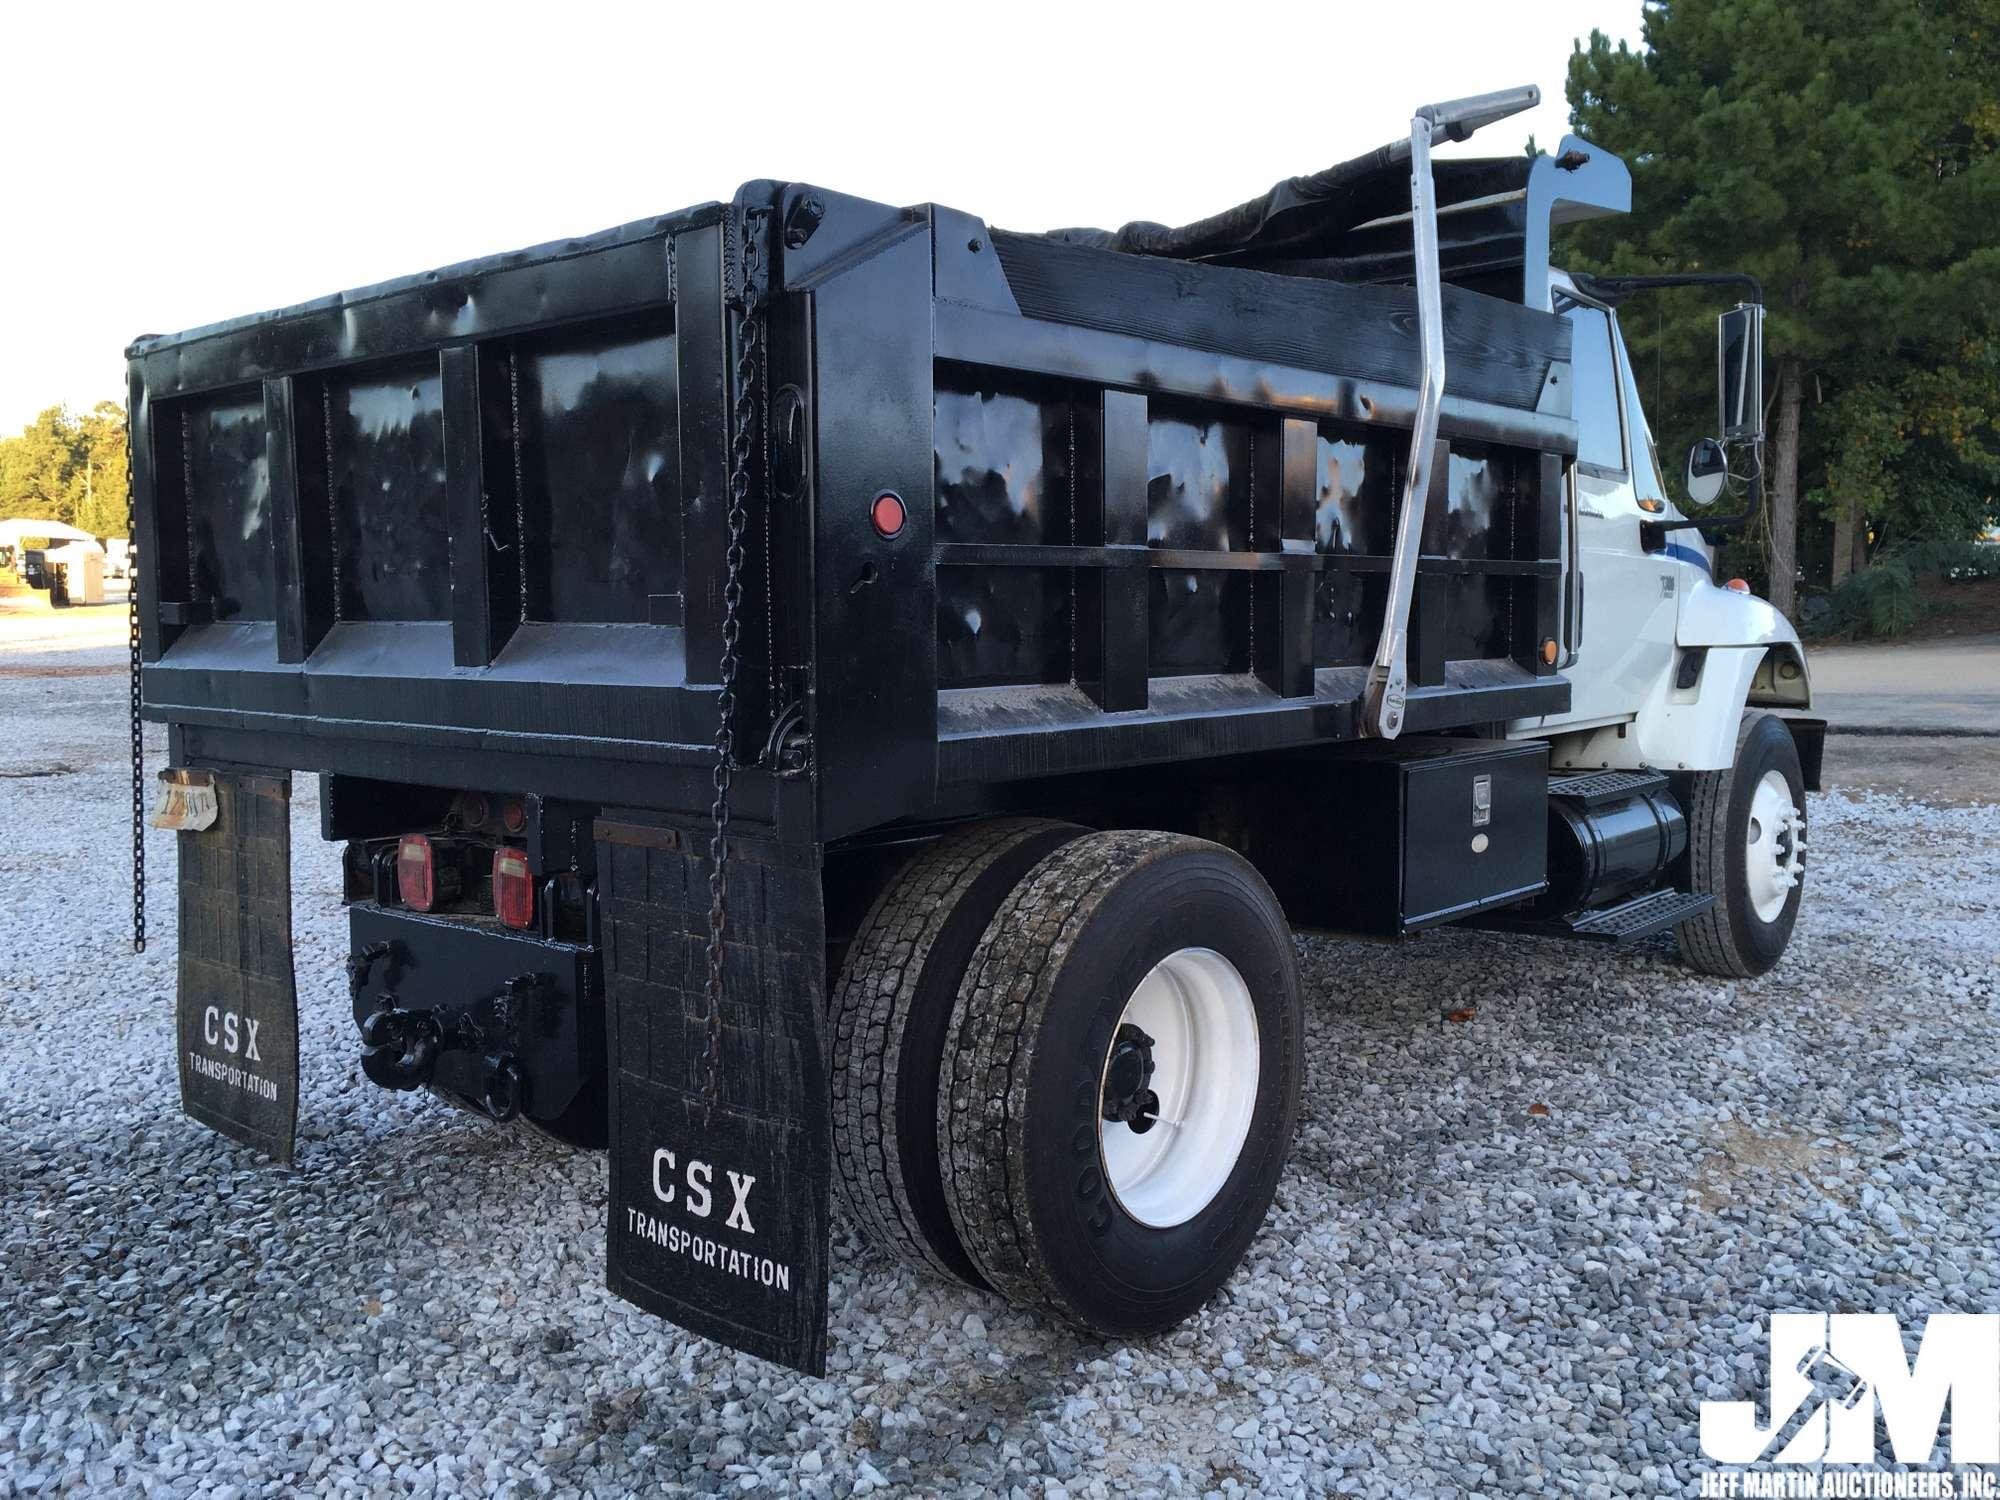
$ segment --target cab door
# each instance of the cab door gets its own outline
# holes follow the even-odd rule
[[[1569,678],[1572,684],[1572,710],[1551,723],[1601,722],[1634,715],[1661,674],[1671,669],[1677,609],[1678,566],[1662,552],[1646,552],[1641,543],[1642,498],[1655,502],[1664,497],[1637,409],[1629,411],[1623,348],[1610,310],[1559,288],[1555,306],[1571,321],[1573,338],[1572,410],[1579,426],[1579,449],[1572,480],[1571,514],[1575,528]]]

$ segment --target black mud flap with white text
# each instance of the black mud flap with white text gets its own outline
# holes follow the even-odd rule
[[[823,1035],[824,919],[817,848],[731,837],[724,998],[714,1107],[704,1100],[709,1051],[706,942],[709,893],[705,841],[683,830],[600,821],[597,830],[610,1104],[610,1185],[606,1264],[611,1291],[699,1335],[818,1376],[825,1370],[830,1113]]]
[[[289,775],[217,774],[207,777],[215,794],[214,818],[198,831],[179,832],[177,1031],[182,1105],[189,1116],[288,1165],[294,1156],[299,1080],[298,1031],[291,920]]]

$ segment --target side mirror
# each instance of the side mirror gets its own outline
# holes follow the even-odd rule
[[[1715,502],[1723,494],[1728,476],[1727,456],[1723,445],[1715,439],[1704,438],[1696,441],[1690,448],[1686,468],[1685,485],[1688,498],[1693,503],[1706,506]]]
[[[1720,405],[1720,438],[1724,442],[1761,440],[1763,408],[1762,383],[1763,307],[1754,303],[1744,303],[1720,315],[1718,322],[1718,362]]]

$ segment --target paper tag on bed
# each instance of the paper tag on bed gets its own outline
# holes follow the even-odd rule
[[[210,772],[170,769],[159,773],[155,805],[149,821],[152,827],[174,831],[195,832],[206,830],[215,823],[218,813],[218,802]]]

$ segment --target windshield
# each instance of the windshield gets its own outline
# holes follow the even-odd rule
[[[1565,314],[1573,325],[1572,355],[1573,369],[1572,395],[1573,413],[1579,427],[1578,461],[1608,475],[1618,475],[1625,468],[1609,319],[1599,308],[1576,304],[1568,307]]]
[[[1655,498],[1663,502],[1668,499],[1659,463],[1656,445],[1640,398],[1629,349],[1624,343],[1621,329],[1619,335],[1625,410],[1630,441],[1634,494],[1637,499]]]

